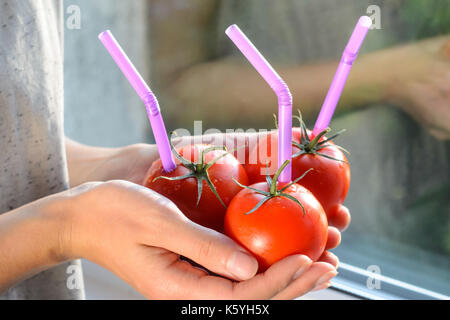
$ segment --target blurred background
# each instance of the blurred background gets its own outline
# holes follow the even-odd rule
[[[390,1],[364,0],[133,0],[64,0],[64,7],[78,6],[81,14],[80,29],[65,27],[65,130],[67,136],[85,144],[114,147],[141,142],[153,143],[153,138],[144,107],[96,36],[105,29],[111,30],[159,98],[168,131],[183,127],[193,132],[193,121],[203,120],[203,129],[273,129],[273,114],[277,109],[277,99],[271,90],[224,34],[225,27],[237,23],[286,81],[294,96],[294,107],[300,109],[311,127],[319,111],[346,43],[359,17],[368,14],[374,21],[374,29],[370,31],[355,63],[331,126],[333,130],[348,129],[337,141],[351,152],[352,182],[346,203],[352,214],[352,225],[343,233],[341,246],[334,250],[344,265],[357,270],[379,270],[383,276],[440,294],[450,295],[450,9],[447,0],[394,0]],[[139,298],[138,294],[109,273],[84,261],[87,298]],[[338,277],[355,278],[350,271]]]

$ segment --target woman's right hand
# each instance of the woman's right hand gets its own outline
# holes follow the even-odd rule
[[[187,219],[171,201],[147,188],[125,181],[111,181],[104,183],[88,183],[54,196],[47,206],[57,214],[65,214],[64,224],[61,228],[61,255],[65,259],[86,258],[110,270],[148,298],[159,299],[291,299],[302,295],[314,289],[329,286],[329,280],[337,274],[335,267],[325,262],[313,262],[307,257],[300,255],[290,256],[275,264],[264,273],[256,275],[257,262],[248,252],[224,235],[196,224]],[[218,275],[212,275],[206,271],[179,259],[181,255],[186,257]]]
[[[446,140],[450,139],[450,36],[440,36],[393,49],[395,59],[393,59],[394,66],[390,68],[393,75],[388,79],[387,100],[396,104],[419,123],[427,129],[429,133],[439,139]]]

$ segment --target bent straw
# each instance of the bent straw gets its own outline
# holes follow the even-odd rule
[[[372,24],[372,20],[366,16],[361,16],[353,32],[347,45],[344,50],[341,60],[330,87],[317,120],[313,131],[313,135],[316,135],[328,128],[330,122],[340,98],[352,66],[359,52],[361,46],[366,36],[369,29]]]
[[[228,36],[274,91],[278,97],[279,109],[278,125],[279,131],[278,156],[278,164],[280,168],[286,160],[291,161],[292,155],[292,96],[286,84],[270,64],[240,29],[237,25],[231,25],[225,32]],[[289,161],[289,164],[283,171],[279,177],[279,181],[283,183],[287,183],[291,181],[291,164]]]
[[[106,30],[99,35],[99,39],[104,45],[118,66],[126,77],[145,105],[161,160],[165,172],[170,172],[174,170],[176,166],[165,127],[160,110],[159,104],[156,97],[145,82],[117,41],[110,31]]]

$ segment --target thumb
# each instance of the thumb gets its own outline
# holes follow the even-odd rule
[[[159,246],[188,258],[192,260],[211,271],[235,280],[247,280],[253,277],[256,273],[258,269],[258,263],[256,259],[242,247],[226,236],[211,229],[200,226],[185,218],[186,219],[170,219],[169,223],[164,229],[167,231],[161,233],[164,235],[159,239]]]

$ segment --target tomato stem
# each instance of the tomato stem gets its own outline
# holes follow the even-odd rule
[[[170,132],[169,137],[169,141],[174,155],[181,163],[185,167],[191,171],[189,174],[183,176],[173,177],[160,176],[155,178],[153,181],[163,179],[172,181],[181,180],[189,178],[195,178],[197,181],[197,198],[196,207],[199,204],[201,197],[203,189],[203,181],[205,181],[208,185],[211,190],[220,202],[222,206],[226,208],[226,206],[222,200],[210,178],[208,171],[209,168],[216,163],[225,156],[229,154],[225,146],[215,146],[209,147],[203,150],[199,155],[200,162],[196,163],[188,160],[181,156],[176,150],[173,144],[172,140],[172,136],[177,134],[174,132]],[[216,150],[220,150],[225,151],[225,153],[217,157],[208,163],[205,163],[205,155],[209,152]]]
[[[335,147],[340,150],[348,154],[351,154],[345,149],[335,144],[331,145],[330,142],[341,134],[346,131],[345,129],[341,130],[330,137],[325,136],[331,131],[330,127],[324,130],[311,140],[310,136],[308,134],[305,123],[304,122],[300,110],[298,110],[299,115],[294,117],[299,121],[301,132],[300,139],[300,143],[295,142],[297,141],[292,141],[292,145],[301,150],[297,153],[292,155],[292,159],[298,157],[304,154],[312,154],[330,159],[331,160],[343,162],[348,163],[348,161],[335,158],[327,155],[319,151],[327,147]],[[325,138],[324,140],[320,141],[324,136]]]
[[[290,162],[289,160],[286,160],[283,164],[277,171],[272,179],[272,181],[270,185],[270,194],[274,196],[276,195],[277,191],[277,185],[278,179],[281,173]]]
[[[331,130],[329,127],[321,132],[310,142],[306,145],[305,149],[309,151],[313,150],[315,148],[322,137],[330,132]]]
[[[269,200],[275,197],[284,197],[298,204],[302,209],[304,216],[306,212],[304,207],[300,201],[291,195],[283,192],[291,186],[296,183],[303,178],[308,173],[312,170],[312,168],[306,171],[303,175],[287,185],[282,188],[283,189],[278,190],[277,186],[278,182],[278,178],[283,170],[290,162],[291,161],[287,160],[283,164],[278,170],[275,174],[271,180],[269,173],[267,173],[266,178],[268,184],[270,188],[270,192],[263,191],[252,187],[243,185],[233,178],[233,181],[241,187],[266,196],[258,202],[253,209],[244,215],[248,215],[256,211],[265,203]]]

